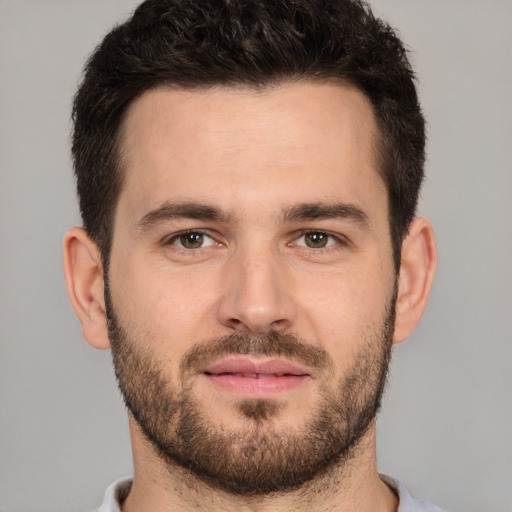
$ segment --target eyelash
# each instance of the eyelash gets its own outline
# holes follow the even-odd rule
[[[325,252],[334,251],[338,250],[349,245],[348,240],[343,236],[338,234],[334,234],[327,231],[319,230],[310,229],[300,232],[299,236],[295,238],[291,245],[297,245],[297,241],[308,235],[319,235],[328,237],[328,245],[331,241],[335,241],[330,245],[325,246],[327,247],[316,247],[318,248],[309,247],[305,244],[298,246],[317,254],[321,254]]]
[[[287,246],[297,246],[316,254],[321,254],[325,252],[338,250],[349,245],[348,239],[336,233],[336,235],[326,231],[309,229],[300,232],[298,236],[293,239]],[[169,246],[171,245],[182,251],[190,254],[201,249],[206,249],[214,245],[221,246],[224,244],[216,242],[215,238],[203,230],[192,229],[179,232],[164,240],[164,245]],[[195,248],[186,248],[175,243],[182,237],[189,234],[195,234],[207,237],[215,243]],[[308,235],[318,235],[328,237],[327,246],[323,247],[309,247],[304,243],[300,245],[296,242]],[[335,243],[329,243],[333,241]]]
[[[216,243],[210,245],[223,245],[217,242],[216,242],[214,237],[210,235],[205,231],[201,230],[197,230],[191,229],[192,230],[187,230],[179,232],[174,234],[170,237],[164,240],[164,245],[168,246],[173,245],[179,249],[190,253],[194,251],[194,249],[190,248],[182,247],[174,243],[180,240],[181,237],[188,235],[196,234],[202,236],[207,237]],[[200,249],[204,249],[206,247],[200,247],[195,249],[196,250]]]

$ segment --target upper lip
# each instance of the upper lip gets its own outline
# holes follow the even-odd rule
[[[263,360],[244,357],[234,357],[225,359],[207,366],[202,369],[202,373],[212,374],[216,375],[228,373],[245,374],[262,374],[269,375],[274,374],[279,376],[284,375],[306,376],[311,374],[307,370],[289,362],[281,359],[267,359]]]

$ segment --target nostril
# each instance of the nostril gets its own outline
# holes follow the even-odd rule
[[[244,325],[242,321],[238,319],[234,318],[232,318],[227,321],[228,325],[233,328],[238,330],[244,327]]]
[[[224,283],[226,287],[221,295],[217,304],[216,316],[219,323],[226,327],[237,332],[249,332],[257,334],[265,333],[271,330],[282,330],[291,328],[296,314],[295,303],[286,286],[278,278],[268,276],[268,279],[263,279],[260,272],[255,278],[254,273],[250,273],[250,280],[247,271],[241,276],[229,275]]]

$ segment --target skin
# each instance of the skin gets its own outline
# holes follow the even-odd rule
[[[374,144],[376,124],[368,99],[356,89],[331,83],[294,83],[260,91],[224,88],[191,91],[165,88],[149,91],[131,105],[123,127],[122,147],[125,179],[116,212],[109,277],[113,304],[125,331],[140,333],[152,355],[168,368],[168,381],[179,390],[185,385],[178,377],[181,358],[195,342],[214,339],[237,331],[261,334],[273,329],[293,332],[311,344],[325,349],[334,361],[333,376],[309,379],[278,396],[284,405],[272,423],[277,430],[297,431],[315,407],[320,385],[331,386],[347,373],[364,341],[381,327],[397,276],[393,267],[386,188],[379,176]],[[279,496],[256,498],[235,498],[184,477],[179,470],[169,472],[130,417],[135,473],[133,488],[123,508],[126,512],[153,510],[352,510],[395,511],[397,498],[379,478],[376,466],[374,424],[366,433],[348,464],[307,488]],[[85,339],[96,348],[108,348],[101,260],[97,247],[79,227],[68,231],[64,245],[64,264],[69,296],[82,324]],[[394,342],[402,342],[420,321],[437,263],[432,227],[426,219],[415,218],[403,246],[399,278]],[[209,419],[215,426],[233,431],[254,428],[237,410],[239,394],[215,386],[200,376],[192,376],[185,382]],[[347,204],[362,215],[330,218],[288,218],[283,212],[310,203],[322,205]],[[166,218],[160,208],[178,203],[213,206],[223,214],[219,219]],[[198,230],[207,234],[205,246],[190,250],[179,245],[182,230]],[[308,233],[328,233],[327,248],[307,247]]]

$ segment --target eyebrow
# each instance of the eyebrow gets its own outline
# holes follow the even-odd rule
[[[360,208],[352,204],[340,203],[321,203],[304,203],[293,206],[284,210],[284,219],[289,222],[328,219],[339,219],[348,220],[367,228],[369,225],[369,219],[367,214]]]
[[[141,231],[147,231],[156,224],[169,220],[183,218],[205,221],[212,221],[229,222],[229,216],[217,208],[212,206],[188,202],[176,203],[165,202],[157,208],[145,214],[136,224],[136,228]]]
[[[189,202],[174,203],[166,202],[157,208],[147,213],[137,222],[136,227],[139,231],[147,231],[157,224],[163,222],[174,219],[191,219],[203,221],[212,221],[228,223],[232,216],[213,206]],[[285,222],[291,222],[330,219],[342,219],[352,221],[366,228],[369,224],[369,219],[365,212],[355,205],[342,203],[318,203],[303,203],[292,206],[283,210],[283,218]]]

